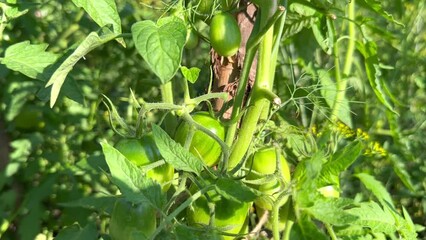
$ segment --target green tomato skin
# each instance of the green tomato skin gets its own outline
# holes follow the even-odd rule
[[[222,56],[227,57],[234,55],[238,50],[241,43],[241,33],[237,22],[233,16],[228,13],[224,12],[215,15],[212,19],[210,26],[210,41],[213,48],[218,54]]]
[[[129,160],[137,166],[140,167],[157,161],[162,159],[161,155],[156,145],[152,135],[150,134],[144,136],[140,139],[123,139],[118,142],[115,147],[121,153]],[[159,184],[163,184],[169,182],[173,179],[174,173],[174,169],[171,165],[166,163],[167,164],[162,165],[146,172],[147,176],[158,182]],[[168,190],[171,184],[172,183],[170,183],[163,185],[162,189],[164,192]]]
[[[203,132],[197,129],[194,134],[189,148],[190,152],[196,156],[201,158],[207,166],[214,166],[218,161],[221,154],[222,150],[219,143],[209,136]],[[222,140],[226,139],[225,138],[225,129],[223,125],[217,120],[211,117],[208,112],[198,112],[192,115],[194,121],[200,124],[209,130],[217,136]],[[189,124],[183,121],[179,126],[175,134],[175,140],[183,146],[184,146],[189,130]]]
[[[212,14],[214,6],[214,0],[192,0],[191,2],[191,6],[194,11],[195,16],[199,19],[204,21],[208,22],[210,17]]]
[[[320,187],[322,188],[317,189],[320,193],[322,195],[327,198],[338,198],[340,197],[340,193],[336,188],[336,187],[332,185],[327,185],[329,186]]]
[[[187,37],[185,45],[185,48],[189,50],[192,49],[193,49],[198,45],[199,39],[199,38],[196,32],[192,29],[188,29],[187,32]]]
[[[144,235],[146,238],[152,235],[156,229],[156,210],[147,203],[143,203],[135,205],[123,199],[116,200],[113,210],[109,226],[109,232],[112,240],[136,240],[141,238],[136,238],[136,236]]]
[[[248,213],[249,207],[249,203],[240,203],[222,198],[218,199],[216,195],[215,208],[215,213],[214,226],[225,232],[230,233],[237,234],[244,230]],[[188,208],[187,213],[188,223],[193,226],[208,225],[210,220],[208,202],[205,196],[201,196]],[[235,238],[230,236],[221,236],[221,239],[226,240],[230,240]]]
[[[247,161],[246,166],[248,168],[252,167],[252,170],[261,175],[272,174],[276,171],[276,155],[275,148],[271,147],[267,147],[259,150]],[[271,195],[277,192],[280,188],[280,184],[278,180],[273,181],[256,186],[257,189],[262,192],[266,195]],[[290,170],[286,160],[283,155],[280,156],[281,168],[281,172],[286,182],[290,182],[291,178],[290,174]],[[260,208],[271,210],[273,206],[270,201],[269,201],[261,197],[255,200],[255,205]],[[259,177],[254,174],[250,174],[246,177],[249,179],[255,179]]]

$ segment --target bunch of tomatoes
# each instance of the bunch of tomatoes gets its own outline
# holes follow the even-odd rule
[[[238,234],[245,234],[248,230],[248,216],[253,204],[237,202],[222,197],[215,190],[207,191],[208,197],[202,196],[192,203],[186,210],[186,223],[190,226],[198,227],[203,225],[207,226],[213,221],[215,227],[223,230],[226,234],[217,236],[218,239],[233,239]],[[218,1],[210,0],[192,0],[187,3],[187,7],[198,20],[202,20],[210,25],[209,39],[212,47],[219,56],[228,57],[237,53],[241,43],[241,33],[236,18],[228,11],[235,7],[236,1],[222,0],[219,7],[215,5]],[[135,233],[150,236],[156,231],[158,212],[148,204],[133,204],[121,199],[116,201],[112,214],[110,224],[110,236],[114,239],[130,240]],[[191,126],[186,122],[182,120],[174,135],[174,140],[183,146],[187,146],[192,154],[200,159],[206,166],[215,168],[220,160],[222,149],[218,142],[210,136],[197,129],[193,135],[190,144],[186,143]],[[290,182],[290,171],[286,160],[282,154],[277,155],[275,147],[263,147],[251,155],[245,165],[250,171],[246,177],[247,180],[255,180],[275,173],[279,162],[281,173],[285,182]],[[131,162],[140,167],[160,161],[162,157],[151,134],[148,134],[139,139],[121,139],[114,147]],[[191,115],[193,120],[207,129],[224,142],[226,127],[208,112],[196,112]],[[175,174],[173,167],[167,163],[147,171],[146,175],[160,184],[164,193],[168,192]],[[266,183],[249,185],[254,189],[268,196],[272,196],[280,190],[280,182],[275,179]],[[254,201],[258,214],[273,209],[271,198],[260,197]],[[197,34],[189,29],[186,47],[191,48],[197,44]],[[214,219],[212,219],[209,206],[213,202],[215,206]],[[193,184],[189,186],[189,192],[195,192],[198,187]],[[216,14],[211,14],[220,7],[221,11]],[[207,176],[206,181],[211,181]]]

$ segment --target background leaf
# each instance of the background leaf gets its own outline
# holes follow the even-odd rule
[[[117,10],[116,4],[114,0],[98,0],[94,1],[90,0],[72,0],[78,7],[82,7],[99,26],[100,27],[104,27],[110,23],[113,27],[113,32],[117,34],[121,34],[122,32],[121,24],[121,20]],[[118,38],[117,40],[123,47],[127,46],[122,38]]]
[[[21,73],[31,78],[36,79],[43,80],[45,79],[40,79],[40,75],[44,70],[45,68],[54,63],[57,59],[58,55],[46,51],[48,44],[43,44],[31,45],[29,41],[24,41],[10,46],[6,49],[4,58],[1,61],[1,63],[6,65],[10,69]]]

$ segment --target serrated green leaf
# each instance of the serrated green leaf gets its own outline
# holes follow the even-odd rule
[[[176,74],[181,62],[183,48],[185,44],[187,31],[184,22],[180,19],[176,17],[166,17],[159,20],[157,24],[149,20],[141,21],[134,24],[131,29],[136,48],[139,53],[148,64],[150,68],[160,79],[163,84],[169,81]]]
[[[415,192],[415,189],[413,183],[412,183],[410,174],[406,171],[406,168],[402,160],[397,155],[393,154],[389,154],[389,160],[391,161],[393,168],[395,172],[399,178],[410,191]]]
[[[321,18],[317,18],[317,20],[313,22],[312,21],[311,27],[314,35],[317,42],[324,52],[330,55],[332,52],[334,41],[334,35],[330,33],[329,25],[329,21],[327,16],[322,16]]]
[[[215,185],[216,189],[219,194],[227,199],[238,202],[251,202],[255,200],[259,195],[252,191],[249,187],[245,185],[240,181],[228,178],[221,178],[219,179],[218,179]]]
[[[349,212],[345,209],[354,202],[350,199],[338,198],[320,198],[315,201],[313,206],[306,208],[306,211],[312,215],[315,218],[325,223],[337,226],[343,226],[351,223],[357,220],[357,216]]]
[[[322,166],[321,175],[318,181],[318,186],[324,186],[332,184],[339,186],[339,174],[344,171],[360,156],[363,149],[362,143],[358,141],[353,141],[348,145],[341,149],[336,152],[327,163]]]
[[[111,180],[120,190],[126,199],[134,203],[139,203],[143,201],[148,201],[150,204],[158,209],[161,209],[165,202],[165,196],[162,194],[160,185],[156,182],[144,174],[143,171],[128,160],[117,150],[104,141],[101,144],[103,152],[111,173]]]
[[[286,19],[285,26],[283,33],[283,39],[285,39],[291,37],[296,34],[300,32],[305,28],[307,28],[311,26],[318,18],[309,16],[310,17],[300,16],[299,14],[295,14],[290,12],[287,15]]]
[[[295,224],[292,228],[291,231],[289,239],[294,240],[328,240],[329,238],[322,232],[319,229],[314,222],[305,215],[302,215]]]
[[[55,240],[77,240],[82,239],[93,240],[98,239],[98,231],[95,224],[93,223],[89,223],[83,228],[81,228],[78,224],[74,224],[65,228],[61,230],[55,238]]]
[[[87,54],[94,49],[100,46],[105,43],[114,39],[119,35],[111,32],[106,28],[102,28],[99,32],[93,32],[88,35],[69,56],[66,57],[57,69],[55,69],[49,80],[46,85],[46,87],[52,86],[50,97],[50,107],[53,107],[59,95],[61,89],[67,76],[77,62]]]
[[[321,94],[326,101],[327,105],[331,108],[333,108],[336,103],[340,106],[337,106],[338,110],[337,115],[338,119],[350,127],[354,126],[353,125],[352,123],[351,112],[349,102],[346,97],[346,95],[342,100],[341,98],[341,102],[335,102],[336,98],[337,91],[336,84],[332,81],[328,71],[322,70],[318,70],[318,77],[320,81],[322,86],[321,89]]]
[[[27,13],[29,11],[28,7],[29,8],[31,3],[17,3],[15,0],[14,2],[6,1],[9,3],[13,3],[13,6],[12,4],[10,5],[4,3],[1,7],[4,12],[4,13],[6,16],[7,21],[11,22],[10,21],[19,17]]]
[[[374,177],[366,173],[361,173],[354,175],[358,178],[359,178],[366,188],[370,190],[373,194],[379,201],[383,207],[390,206],[394,209],[395,209],[391,196],[381,182],[377,181]]]
[[[111,24],[113,28],[113,32],[117,34],[121,34],[122,32],[121,24],[121,20],[117,10],[116,4],[114,0],[95,0],[97,1],[89,0],[72,0],[76,6],[81,7],[86,11],[89,15],[100,27],[104,27],[109,24]],[[127,47],[124,41],[121,37],[116,40],[124,47]]]
[[[59,203],[60,206],[69,207],[79,207],[98,211],[99,212],[110,212],[112,209],[118,197],[114,196],[108,196],[102,195],[100,196],[91,196],[85,197],[75,200],[69,202]]]
[[[381,103],[387,108],[394,113],[398,114],[393,107],[388,98],[392,97],[387,93],[388,89],[385,85],[380,68],[379,61],[377,54],[377,46],[375,42],[369,41],[365,43],[357,42],[357,47],[364,57],[365,61],[364,62],[366,70],[366,74],[370,84],[376,96]]]
[[[197,80],[199,76],[201,70],[198,68],[197,67],[193,67],[189,69],[187,67],[183,66],[180,69],[185,79],[192,83],[195,83]]]
[[[356,3],[363,7],[367,9],[369,9],[375,12],[383,17],[389,21],[390,21],[403,27],[406,27],[402,23],[394,19],[394,18],[391,14],[384,10],[381,4],[382,4],[382,2],[378,0],[360,0]]]
[[[10,69],[21,73],[31,78],[43,80],[40,76],[43,72],[45,68],[52,64],[56,61],[58,56],[56,54],[45,51],[48,46],[47,44],[39,44],[31,45],[29,41],[24,41],[10,46],[6,49],[4,58],[1,61],[1,63],[6,65]]]
[[[396,230],[395,223],[395,219],[389,211],[384,211],[377,203],[373,202],[364,202],[359,204],[359,207],[354,208],[346,210],[348,212],[358,217],[358,219],[351,224],[370,228],[374,232],[381,232],[389,235],[393,234]]]
[[[166,162],[170,164],[176,169],[196,173],[198,176],[203,169],[203,165],[202,160],[196,157],[187,150],[170,138],[167,133],[158,126],[153,124],[153,133],[156,144],[161,154]]]

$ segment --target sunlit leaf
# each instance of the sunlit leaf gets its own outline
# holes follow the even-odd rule
[[[203,165],[202,160],[196,157],[178,143],[173,140],[168,136],[166,132],[156,125],[153,125],[153,133],[155,140],[157,146],[161,154],[166,162],[172,165],[175,169],[180,170],[192,172],[198,174],[203,170]]]
[[[163,84],[169,81],[176,73],[179,68],[182,56],[183,48],[185,44],[187,31],[184,22],[180,19],[176,17],[167,17],[159,19],[157,23],[149,20],[141,21],[134,24],[131,29],[136,48],[145,61],[146,61],[151,69],[160,79]]]

